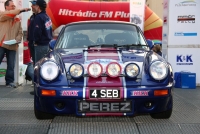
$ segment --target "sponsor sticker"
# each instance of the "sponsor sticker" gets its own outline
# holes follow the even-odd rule
[[[0,69],[0,77],[4,77],[6,74],[6,69]]]
[[[74,90],[65,90],[61,91],[61,96],[78,96],[78,91]]]
[[[111,81],[107,81],[103,79],[102,81],[96,81],[96,83],[98,83],[99,85],[99,83],[103,84],[108,83],[114,83]]]
[[[193,65],[192,55],[177,55],[176,59],[177,65]]]
[[[195,15],[181,15],[177,17],[177,22],[180,23],[178,22],[183,23],[195,23]]]
[[[183,1],[176,4],[175,3],[175,7],[189,7],[193,6],[193,7],[197,5],[196,2],[196,0],[185,0]]]
[[[49,20],[45,22],[45,25],[46,29],[50,29],[52,27],[52,23],[51,20]]]
[[[149,96],[149,91],[132,91],[131,94],[131,96]]]
[[[195,32],[176,32],[175,31],[174,36],[197,36],[197,33]]]

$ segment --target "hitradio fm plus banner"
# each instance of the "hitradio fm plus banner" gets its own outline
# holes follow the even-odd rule
[[[144,30],[144,20],[145,4],[145,0],[130,0],[130,22],[137,24],[141,29],[143,32]]]

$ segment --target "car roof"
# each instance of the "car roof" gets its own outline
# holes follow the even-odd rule
[[[122,21],[108,20],[91,20],[87,21],[83,21],[71,22],[73,23],[66,24],[66,26],[70,25],[83,24],[89,24],[94,23],[92,24],[99,23],[110,23],[114,24],[112,23],[119,24],[127,24],[137,26],[136,24],[130,22]]]

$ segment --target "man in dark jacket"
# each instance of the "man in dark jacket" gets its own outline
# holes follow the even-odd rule
[[[28,36],[29,46],[30,50],[34,65],[41,59],[43,58],[48,51],[48,45],[50,41],[53,37],[52,32],[52,24],[51,20],[48,15],[47,15],[45,10],[46,10],[47,5],[45,1],[46,0],[36,0],[32,1],[29,1],[32,3],[32,7],[33,15],[31,16],[29,25],[28,30]],[[33,91],[29,93],[33,95],[34,93],[34,91]]]
[[[51,20],[48,15],[47,15],[45,10],[47,5],[45,1],[46,0],[33,0],[35,1],[30,1],[32,4],[32,11],[35,13],[31,16],[30,21],[30,23],[28,29],[28,36],[29,46],[33,60],[34,64],[44,57],[48,50],[48,45],[50,41],[53,37],[52,32],[52,24]]]

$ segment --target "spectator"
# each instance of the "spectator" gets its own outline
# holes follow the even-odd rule
[[[154,42],[152,40],[148,39],[146,40],[148,45],[150,49],[151,50],[152,50],[154,46]]]
[[[33,14],[30,19],[30,23],[28,29],[28,36],[29,46],[31,54],[34,64],[42,58],[43,58],[48,51],[48,45],[50,41],[51,40],[53,39],[52,30],[52,24],[51,20],[48,15],[47,15],[45,10],[47,5],[45,1],[46,0],[33,0],[35,1],[30,1],[32,4],[32,8]]]
[[[19,9],[15,9],[16,7],[13,2],[12,0],[8,0],[4,2],[5,11],[0,11],[0,65],[6,52],[7,64],[7,69],[5,77],[6,85],[7,87],[11,87],[16,88],[16,86],[14,83],[14,69],[15,65],[16,51],[18,48],[18,43],[21,41],[23,33],[22,34],[21,20],[16,16],[22,12],[25,12],[30,10],[29,8]],[[5,41],[12,40],[16,39],[16,43],[12,45],[7,45],[3,43]]]
[[[33,31],[33,26],[35,15],[35,14],[34,12],[28,21],[28,26],[27,37],[28,45],[30,52],[31,57],[33,61],[35,61],[34,54],[34,47],[32,38],[29,38],[30,35],[31,37],[33,33],[29,33],[29,31]]]
[[[28,66],[27,67],[25,74],[25,76],[26,82],[27,80],[32,81],[32,85],[33,87],[34,76],[34,72],[33,63],[30,56],[30,51],[28,47],[28,43],[26,42],[24,42],[24,56],[23,63]]]
[[[161,46],[158,44],[156,45],[154,45],[152,49],[152,50],[161,56],[162,56]]]

